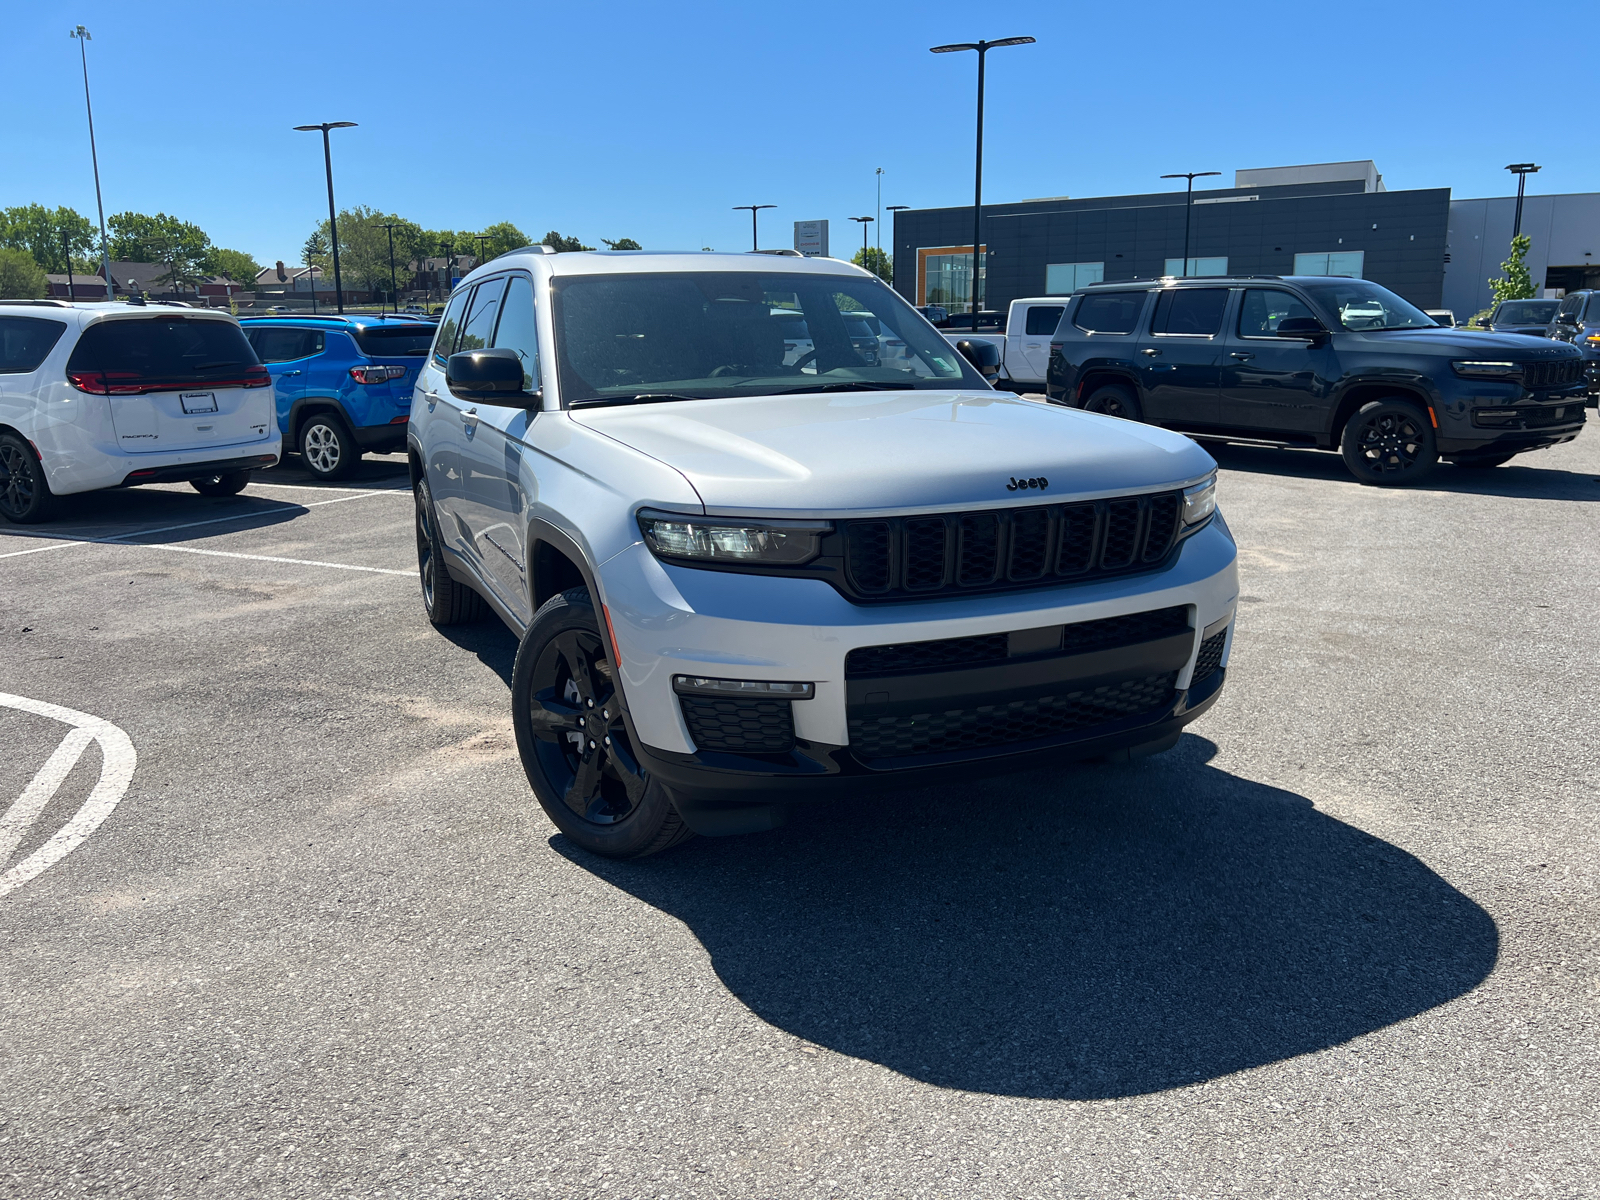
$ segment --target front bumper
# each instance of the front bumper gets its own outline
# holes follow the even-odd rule
[[[1225,676],[1237,590],[1234,542],[1220,517],[1185,542],[1174,564],[1159,572],[1071,586],[876,606],[852,605],[825,582],[665,567],[638,543],[601,566],[601,587],[617,645],[629,725],[640,757],[670,789],[735,794],[776,790],[802,794],[971,765],[987,770],[1041,760],[1094,756],[1168,739],[1215,700]],[[792,721],[792,745],[771,753],[740,753],[698,745],[672,680],[675,675],[814,684],[813,699],[783,702],[782,721]],[[847,675],[846,664],[853,650],[999,637],[999,660],[934,669],[913,665],[901,675]],[[1034,653],[1028,648],[1041,631],[1179,612],[1178,628],[1106,650],[1074,650],[1070,635],[1061,648]]]
[[[1587,420],[1584,390],[1574,388],[1560,395],[1542,394],[1535,400],[1495,402],[1480,400],[1471,406],[1463,405],[1439,431],[1437,446],[1441,455],[1517,453],[1550,447],[1573,440],[1582,430]]]

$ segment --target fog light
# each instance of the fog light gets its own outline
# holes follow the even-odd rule
[[[673,689],[681,694],[735,696],[776,699],[802,700],[814,697],[814,683],[729,680],[677,674],[673,678]]]

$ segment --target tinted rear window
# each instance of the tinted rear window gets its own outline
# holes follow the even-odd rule
[[[66,326],[61,322],[44,319],[6,316],[0,318],[0,373],[27,373],[36,370],[59,339]]]
[[[1047,337],[1054,334],[1063,312],[1063,306],[1035,306],[1028,309],[1025,322],[1025,336],[1040,336]]]
[[[436,329],[434,325],[419,322],[389,326],[377,326],[350,330],[361,352],[370,356],[425,356],[433,342]]]
[[[1146,298],[1146,291],[1086,295],[1080,302],[1073,318],[1073,323],[1084,331],[1123,334],[1132,332],[1136,326]]]
[[[127,379],[158,380],[184,384],[237,376],[241,368],[260,365],[257,356],[239,326],[228,320],[188,318],[165,315],[104,320],[87,327],[67,365],[68,371],[101,371]]]

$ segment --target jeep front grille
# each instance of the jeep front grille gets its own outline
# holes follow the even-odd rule
[[[1583,374],[1583,361],[1580,357],[1550,361],[1526,362],[1522,364],[1523,385],[1530,390],[1542,390],[1570,386],[1579,382]]]

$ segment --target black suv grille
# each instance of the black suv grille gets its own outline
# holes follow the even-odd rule
[[[969,666],[1008,659],[1009,635],[1003,633],[960,638],[856,648],[846,656],[845,678],[865,678],[901,675],[927,670]],[[1066,625],[1058,648],[1043,652],[1068,655],[1130,646],[1182,633],[1190,628],[1187,606],[1174,607]]]
[[[835,583],[851,598],[867,600],[908,599],[960,592],[1006,590],[1142,570],[1164,563],[1177,541],[1182,493],[1171,492],[1088,503],[844,522],[837,537],[842,538],[843,577]]]
[[[784,753],[794,748],[794,735],[791,701],[787,700],[717,697],[679,696],[690,735],[697,749],[738,753]]]
[[[1550,389],[1574,385],[1582,378],[1584,364],[1581,358],[1528,362],[1522,364],[1523,385],[1530,390]]]
[[[1169,673],[1052,696],[909,716],[851,717],[848,722],[850,750],[865,760],[876,760],[945,753],[1030,742],[1162,710],[1174,703],[1176,674]]]

